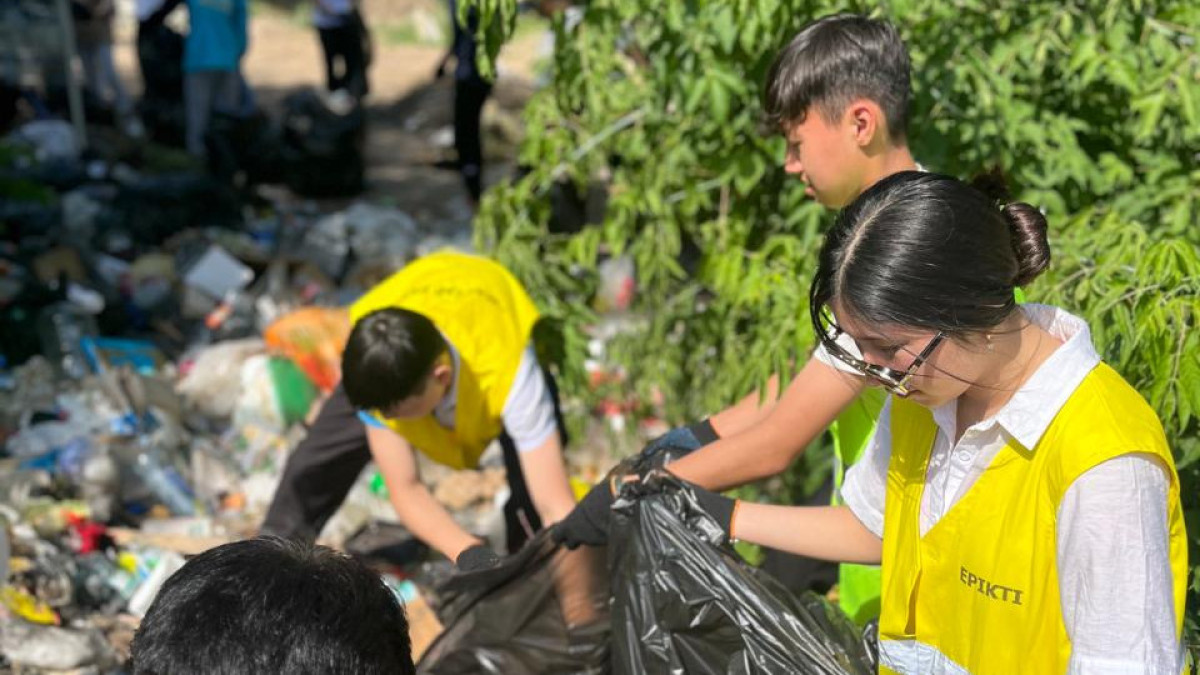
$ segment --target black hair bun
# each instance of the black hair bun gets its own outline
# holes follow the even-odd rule
[[[1011,229],[1012,243],[1017,258],[1019,269],[1013,285],[1020,286],[1027,285],[1040,275],[1049,265],[1051,257],[1047,233],[1048,227],[1046,218],[1038,209],[1026,203],[1015,202],[1003,205],[1002,212]]]

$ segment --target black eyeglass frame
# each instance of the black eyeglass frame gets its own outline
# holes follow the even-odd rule
[[[906,370],[900,371],[868,362],[853,356],[836,342],[837,337],[846,332],[831,319],[827,311],[821,313],[822,334],[821,341],[832,356],[862,375],[876,381],[888,392],[900,397],[907,397],[912,391],[907,387],[916,372],[930,357],[947,336],[944,332],[938,331]],[[826,321],[834,332],[831,336],[824,328]]]

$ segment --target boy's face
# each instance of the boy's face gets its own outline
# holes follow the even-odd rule
[[[849,109],[835,122],[829,123],[814,106],[810,108],[802,122],[786,125],[784,134],[787,142],[784,166],[786,172],[799,177],[806,185],[806,194],[815,198],[822,204],[831,208],[842,208],[869,186],[863,185],[865,172],[863,165],[866,157],[858,141],[859,130]]]

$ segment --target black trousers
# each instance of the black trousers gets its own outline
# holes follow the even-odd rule
[[[324,54],[328,90],[344,89],[356,98],[360,98],[369,92],[367,73],[369,59],[367,46],[369,38],[360,15],[356,11],[343,25],[331,28],[320,28],[318,31]]]
[[[314,541],[327,522],[340,506],[359,475],[371,459],[365,427],[339,384],[323,406],[308,433],[288,459],[283,475],[261,529],[263,534]],[[526,485],[515,444],[506,431],[498,439],[501,445],[511,495],[504,509],[509,552],[517,551],[533,532],[540,530],[542,525]],[[546,381],[552,397],[560,438],[565,448],[567,437],[556,382],[547,372]]]
[[[482,167],[483,163],[481,121],[482,109],[492,90],[492,85],[478,76],[455,80],[454,121],[454,140],[461,174],[471,199],[475,202],[479,201],[482,191]]]

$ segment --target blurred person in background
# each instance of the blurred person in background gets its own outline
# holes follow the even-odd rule
[[[177,143],[182,142],[183,124],[183,61],[185,38],[166,24],[167,19],[185,0],[137,0],[136,15],[138,21],[137,56],[143,82],[142,98],[139,105],[140,117],[150,136],[156,140]]]
[[[140,138],[144,132],[140,121],[134,113],[132,100],[117,74],[113,58],[113,22],[116,12],[114,0],[72,0],[72,12],[77,48],[83,71],[86,90],[103,106],[112,108],[122,131],[131,137]]]
[[[314,0],[313,23],[317,30],[323,50],[328,91],[344,90],[356,99],[360,99],[370,92],[367,71],[371,61],[370,37],[355,0]]]
[[[248,46],[248,20],[246,0],[187,0],[190,19],[190,28],[185,45],[184,60],[184,93],[186,109],[186,148],[193,156],[202,157],[206,156],[205,137],[213,111],[217,110],[236,116],[247,114],[254,107],[253,98],[241,75],[240,64]]]
[[[482,179],[483,159],[481,118],[484,105],[492,90],[492,84],[482,76],[476,63],[477,45],[475,34],[478,27],[478,15],[473,8],[468,12],[466,27],[460,24],[458,18],[458,4],[456,0],[447,0],[454,32],[452,45],[437,68],[436,76],[439,80],[445,73],[451,58],[455,60],[454,73],[455,86],[454,107],[454,142],[457,155],[457,168],[462,177],[473,208],[477,208],[483,189]]]

